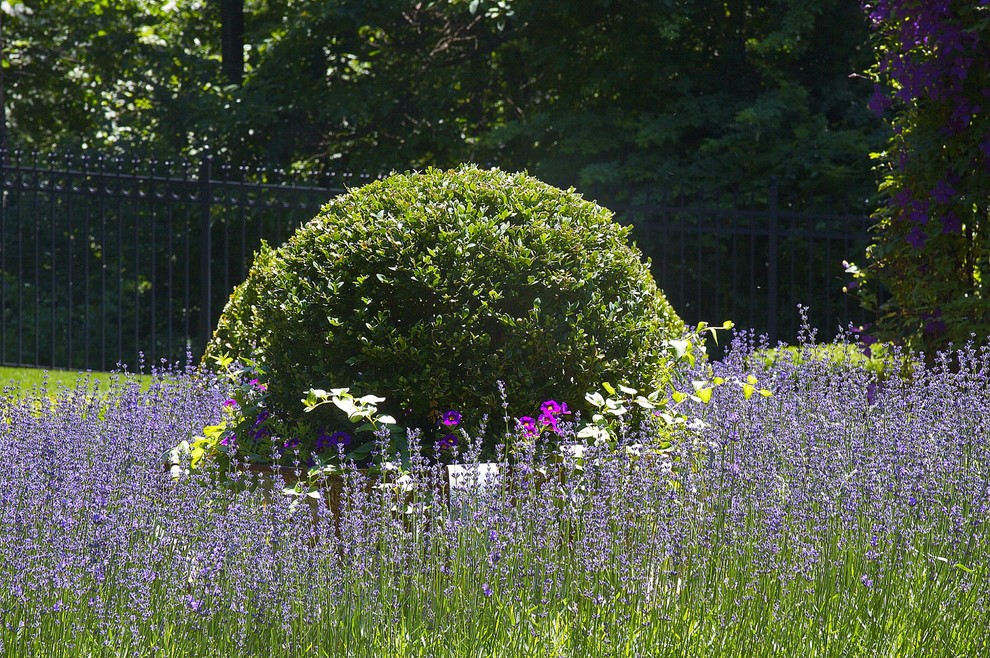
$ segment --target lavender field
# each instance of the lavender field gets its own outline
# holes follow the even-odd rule
[[[965,350],[925,363],[898,360],[883,379],[857,363],[818,358],[808,345],[766,364],[743,333],[723,361],[711,364],[715,375],[734,381],[754,374],[774,395],[745,397],[738,386],[718,387],[709,404],[687,408],[697,418],[668,452],[642,454],[651,437],[627,427],[617,448],[589,446],[581,460],[531,447],[494,484],[471,492],[444,490],[445,469],[413,458],[406,498],[368,486],[352,472],[336,516],[324,496],[280,496],[280,486],[221,486],[208,470],[173,480],[162,464],[170,448],[220,417],[229,392],[212,378],[189,369],[158,372],[149,388],[123,376],[99,396],[84,379],[76,388],[15,395],[8,389],[0,400],[0,656],[189,656],[977,656],[990,654],[990,386],[990,352]],[[574,428],[563,423],[563,443],[575,443]]]

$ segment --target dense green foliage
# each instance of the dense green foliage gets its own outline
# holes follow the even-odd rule
[[[878,324],[866,335],[903,340],[913,348],[924,348],[929,355],[953,341],[958,346],[975,335],[979,340],[990,334],[990,279],[990,224],[987,220],[990,195],[990,117],[984,109],[990,90],[990,6],[975,0],[885,0],[868,6],[874,24],[877,62],[871,73],[878,83],[872,105],[877,112],[885,113],[894,131],[885,151],[875,155],[880,163],[884,204],[876,213],[875,242],[867,249],[867,267],[848,266],[854,280],[852,285],[867,307],[878,312]]]
[[[532,0],[430,0],[415,3],[378,0],[245,0],[243,84],[228,84],[222,72],[219,3],[189,0],[160,3],[143,0],[40,0],[30,4],[33,12],[5,16],[4,74],[12,145],[48,147],[55,145],[149,149],[168,154],[195,154],[205,146],[232,161],[378,172],[473,161],[528,171],[555,185],[576,187],[624,216],[647,214],[664,192],[765,191],[768,178],[775,175],[795,203],[807,206],[826,197],[846,194],[860,200],[874,192],[866,154],[883,143],[882,123],[865,110],[870,84],[849,75],[868,67],[867,24],[854,3],[838,0],[809,3],[800,0],[663,2],[648,0],[571,0],[549,3]]]
[[[268,402],[275,415],[289,419],[303,417],[302,397],[309,388],[351,387],[355,395],[385,396],[381,409],[406,426],[431,427],[442,412],[455,408],[476,424],[484,413],[500,426],[503,415],[522,416],[534,413],[540,401],[556,398],[579,410],[587,392],[598,389],[602,381],[625,381],[650,391],[664,378],[663,342],[683,335],[684,326],[656,286],[637,249],[627,243],[628,228],[620,227],[606,209],[524,175],[466,167],[454,171],[429,170],[419,174],[394,175],[335,199],[279,249],[261,251],[245,283],[234,291],[204,359],[225,355],[258,361],[267,370]],[[506,411],[496,382],[503,381],[510,397]],[[319,424],[317,411],[306,421]]]

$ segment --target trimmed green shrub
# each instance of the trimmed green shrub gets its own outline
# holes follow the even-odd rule
[[[373,394],[387,398],[379,407],[403,425],[431,430],[442,412],[455,408],[473,425],[486,413],[501,432],[502,417],[532,414],[545,399],[561,400],[577,411],[585,407],[584,393],[599,389],[603,381],[624,382],[649,390],[666,379],[663,341],[681,337],[686,328],[656,286],[638,250],[627,242],[629,229],[614,222],[612,213],[575,193],[554,188],[526,175],[464,166],[456,170],[395,175],[336,198],[278,249],[262,248],[245,282],[234,290],[203,360],[225,355],[262,364],[268,375],[268,403],[273,414],[293,423],[303,420],[302,399],[309,388],[349,387],[355,395]],[[314,418],[321,409],[305,417],[310,427],[328,427],[333,418]],[[504,410],[498,382],[504,382],[510,406]]]

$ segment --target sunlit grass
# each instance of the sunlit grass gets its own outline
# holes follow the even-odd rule
[[[11,387],[23,392],[41,388],[45,385],[49,392],[55,392],[61,388],[74,389],[82,378],[89,377],[91,386],[98,392],[105,393],[110,390],[112,381],[117,375],[112,373],[96,371],[54,370],[49,370],[41,368],[31,368],[0,366],[0,388]],[[151,381],[151,375],[136,375],[137,379],[141,382],[143,390],[147,388]]]

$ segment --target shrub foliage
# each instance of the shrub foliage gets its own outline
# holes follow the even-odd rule
[[[301,399],[309,388],[349,386],[354,393],[385,396],[382,408],[405,426],[431,428],[444,410],[456,408],[477,422],[484,413],[495,419],[528,413],[541,399],[560,398],[579,410],[585,394],[609,379],[649,388],[664,381],[663,341],[681,336],[684,326],[654,282],[638,250],[626,240],[629,229],[614,222],[611,212],[573,193],[552,187],[526,175],[464,166],[459,169],[395,175],[336,198],[278,250],[263,246],[246,281],[233,292],[204,358],[225,355],[261,363],[267,372],[271,410],[289,420],[302,418]],[[509,409],[503,409],[499,381],[509,393]]]

